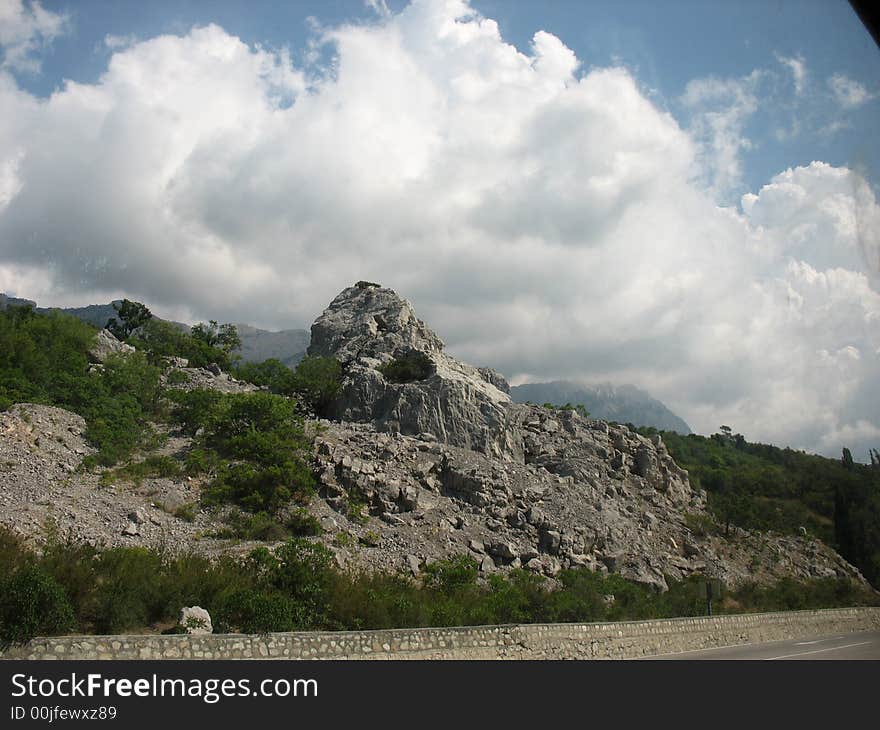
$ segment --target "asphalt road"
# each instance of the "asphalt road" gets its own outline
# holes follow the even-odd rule
[[[645,660],[817,660],[880,660],[880,630],[772,642],[731,646],[644,657]]]

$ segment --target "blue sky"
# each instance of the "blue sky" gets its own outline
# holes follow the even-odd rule
[[[698,432],[711,433],[723,422],[748,437],[838,456],[844,444],[862,461],[880,442],[880,59],[880,53],[846,1],[700,2],[533,2],[446,0],[318,2],[69,2],[0,1],[0,291],[62,307],[129,297],[174,320],[247,322],[266,328],[307,327],[341,289],[361,279],[381,282],[408,298],[454,354],[471,363],[495,367],[515,383],[556,379],[637,384],[665,402]]]

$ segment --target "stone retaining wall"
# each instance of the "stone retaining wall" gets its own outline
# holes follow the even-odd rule
[[[730,645],[880,629],[880,608],[850,608],[843,609],[688,618],[612,623],[512,625],[343,632],[301,632],[260,635],[229,634],[121,636],[76,636],[37,638],[4,654],[5,659],[432,659],[586,659],[629,658]]]

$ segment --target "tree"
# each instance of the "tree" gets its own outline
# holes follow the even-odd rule
[[[293,389],[313,410],[317,415],[322,416],[328,415],[333,402],[340,393],[342,385],[342,372],[340,363],[332,357],[310,356],[303,359],[296,368],[294,375]]]
[[[211,347],[219,349],[228,355],[232,351],[240,348],[242,344],[235,325],[227,323],[219,326],[216,320],[210,320],[209,324],[199,323],[192,327],[191,334],[193,338],[202,342]]]
[[[145,325],[154,316],[144,304],[125,299],[121,302],[114,302],[113,306],[118,316],[108,320],[106,327],[118,340],[126,340],[136,331]]]
[[[843,447],[842,452],[842,457],[841,462],[844,467],[849,470],[854,470],[854,461],[851,452],[847,447]]]

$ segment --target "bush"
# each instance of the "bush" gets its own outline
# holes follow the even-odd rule
[[[414,352],[398,358],[382,366],[378,369],[388,381],[396,383],[407,383],[427,379],[434,371],[434,366],[431,360],[424,352]]]
[[[92,619],[97,633],[120,633],[127,630],[148,625],[167,616],[166,590],[163,584],[164,560],[160,554],[143,548],[115,548],[106,551],[100,555],[96,568],[100,578],[96,587],[94,612]]]
[[[277,589],[292,598],[295,602],[298,627],[304,629],[319,628],[326,624],[332,585],[334,580],[333,553],[322,544],[311,542],[302,538],[293,538],[276,551],[276,564],[270,569],[270,583]]]
[[[314,491],[313,477],[308,464],[310,441],[305,434],[304,425],[294,403],[286,398],[266,393],[224,395],[213,417],[207,421],[201,443],[221,457],[216,477],[203,494],[206,503],[233,503],[253,512],[274,512],[295,498],[306,501]]]
[[[292,631],[298,628],[296,617],[296,606],[290,598],[278,592],[267,592],[251,589],[243,589],[229,593],[220,599],[214,614],[217,632],[264,633],[282,631]]]
[[[287,394],[298,394],[317,416],[326,416],[330,413],[333,403],[340,393],[342,384],[342,373],[340,363],[332,357],[310,356],[303,359],[296,368],[292,382],[292,393]]]
[[[53,635],[72,630],[76,623],[73,609],[61,585],[41,567],[36,565],[27,565],[0,581],[0,646],[4,649],[12,645],[25,643],[37,635]]]
[[[259,363],[245,363],[236,367],[234,371],[235,377],[258,386],[266,387],[273,393],[285,395],[291,395],[296,392],[296,379],[294,371],[275,358],[271,358]]]
[[[436,589],[445,594],[451,594],[476,584],[476,580],[478,573],[478,565],[475,559],[469,555],[460,555],[455,557],[434,562],[425,566],[425,584],[430,587]]]
[[[226,401],[226,396],[218,391],[205,389],[195,389],[190,391],[174,390],[167,392],[168,399],[174,404],[171,419],[177,423],[186,434],[193,436],[201,429],[205,428],[208,424],[219,416]]]
[[[101,477],[102,484],[109,484],[117,480],[134,482],[138,486],[144,478],[171,478],[180,476],[183,472],[180,462],[169,456],[150,455],[141,461],[131,463],[104,473]]]
[[[206,367],[216,362],[224,371],[232,368],[235,357],[231,354],[241,344],[236,329],[232,324],[219,325],[213,320],[209,324],[199,323],[188,332],[183,328],[173,323],[152,318],[137,330],[136,334],[128,339],[129,343],[148,354],[151,363],[160,365],[166,357],[181,357],[187,359],[191,367]]]

